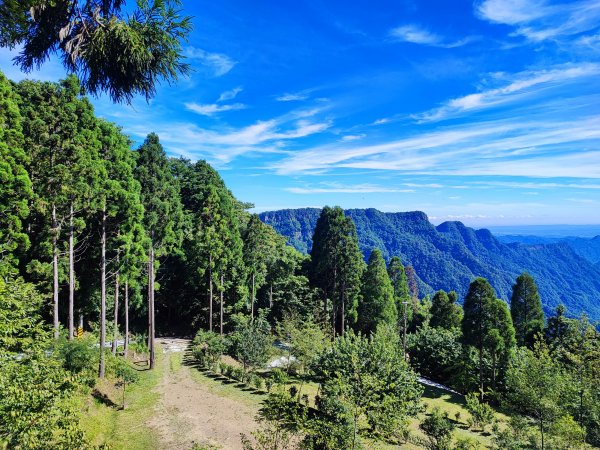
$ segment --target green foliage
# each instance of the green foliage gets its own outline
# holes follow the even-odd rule
[[[483,432],[487,426],[493,424],[495,418],[493,409],[490,405],[479,400],[479,396],[475,393],[470,393],[465,396],[466,404],[465,409],[471,414],[471,418],[470,422],[472,426],[480,428]]]
[[[360,294],[361,277],[364,265],[361,254],[359,250],[355,226],[353,221],[345,216],[343,210],[338,207],[324,207],[314,229],[313,243],[309,271],[310,284],[323,292],[323,321],[326,322],[330,310],[332,316],[330,322],[334,324],[335,333],[342,333],[347,324],[356,324],[358,299]]]
[[[385,263],[379,250],[374,250],[371,254],[367,268],[363,275],[363,282],[358,312],[359,317],[358,326],[360,330],[367,334],[374,332],[379,325],[386,324],[396,326],[398,319],[398,315],[394,295],[394,291],[388,275]]]
[[[214,332],[200,329],[197,333],[192,342],[191,350],[196,360],[212,370],[216,370],[219,362],[222,355],[226,353],[229,347],[229,343],[226,337]]]
[[[231,336],[231,352],[243,365],[244,371],[256,369],[262,367],[268,362],[272,341],[269,324],[261,315],[253,320],[247,317],[242,316],[238,316],[234,331]]]
[[[447,384],[451,381],[455,372],[455,368],[460,364],[462,355],[462,346],[460,342],[460,334],[457,329],[449,330],[442,328],[433,328],[429,326],[425,326],[418,329],[416,333],[408,335],[408,350],[410,357],[411,366],[418,372],[423,375],[438,382]]]
[[[515,328],[516,337],[518,345],[526,345],[531,348],[537,335],[543,331],[544,327],[544,315],[539,293],[533,277],[527,273],[523,273],[517,278],[516,282],[513,286],[513,291],[511,299],[511,314],[513,323]]]
[[[551,356],[547,347],[539,341],[533,351],[522,347],[517,350],[514,357],[511,361],[507,374],[507,383],[506,402],[518,413],[529,416],[535,420],[539,428],[542,441],[548,428],[561,414],[561,404],[564,398],[565,392],[572,384],[570,377]]]
[[[78,377],[64,369],[60,359],[47,355],[46,350],[50,347],[51,337],[46,327],[42,324],[37,310],[41,304],[41,296],[28,284],[19,279],[0,279],[0,445],[4,444],[10,448],[29,448],[34,449],[63,448],[76,449],[86,447],[85,439],[78,426],[77,413],[70,401],[70,397],[79,387]]]
[[[123,10],[124,0],[115,0],[74,2],[65,0],[57,1],[28,1],[6,0],[0,6],[0,46],[12,48],[23,47],[15,60],[22,70],[28,71],[40,66],[55,52],[60,54],[63,64],[68,71],[79,75],[86,89],[93,94],[108,93],[114,101],[131,101],[135,94],[143,94],[149,100],[155,93],[156,85],[162,80],[170,81],[189,71],[188,65],[182,62],[181,40],[185,40],[191,29],[191,17],[182,17],[178,9],[179,1],[138,1],[135,9],[126,14]]]
[[[438,408],[434,408],[430,415],[429,415],[423,420],[419,426],[421,430],[425,433],[428,439],[427,448],[431,450],[451,450],[452,435],[456,425],[449,419],[447,412],[443,412]]]
[[[97,341],[92,335],[85,335],[84,337],[72,340],[68,340],[64,338],[60,340],[55,348],[56,354],[62,360],[64,368],[75,374],[78,374],[84,378],[91,387],[95,382],[96,372],[98,365],[98,351],[95,345]]]
[[[369,434],[392,439],[401,428],[406,417],[416,414],[419,405],[422,388],[417,382],[416,375],[408,366],[399,350],[399,341],[395,326],[380,326],[370,338],[350,332],[336,339],[332,347],[326,350],[320,360],[318,374],[322,377],[321,396],[326,402],[333,397],[344,406],[351,415],[354,433],[358,433],[358,423],[364,419],[369,425]]]
[[[23,221],[29,214],[29,201],[33,196],[32,184],[26,169],[27,157],[23,149],[24,139],[22,129],[22,120],[18,105],[18,100],[11,84],[0,71],[0,180],[2,180],[2,188],[0,192],[0,275],[3,275],[6,270],[13,270],[17,263],[16,250],[25,250],[29,244],[29,238],[23,230]]]
[[[463,313],[461,306],[457,304],[455,298],[451,298],[446,292],[440,290],[434,294],[432,299],[430,326],[435,327],[440,327],[449,330],[459,328],[461,324]]]

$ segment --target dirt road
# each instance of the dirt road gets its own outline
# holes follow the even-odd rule
[[[220,449],[241,449],[240,432],[249,435],[258,426],[254,420],[257,410],[251,407],[214,392],[207,383],[219,383],[212,380],[200,382],[193,378],[191,371],[196,369],[181,363],[189,341],[182,339],[164,339],[157,339],[163,350],[165,357],[161,365],[164,375],[157,388],[160,395],[156,413],[148,425],[157,431],[160,437],[160,448],[168,450],[190,450],[194,444],[212,445]]]

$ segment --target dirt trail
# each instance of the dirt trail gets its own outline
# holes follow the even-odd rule
[[[157,388],[160,395],[156,413],[148,425],[157,431],[161,440],[159,448],[169,450],[189,450],[194,443],[214,445],[218,448],[236,450],[241,449],[240,433],[250,434],[257,426],[254,418],[257,411],[246,405],[226,397],[220,396],[211,391],[208,386],[193,379],[190,371],[197,370],[179,362],[190,341],[182,339],[157,339],[165,354],[161,367],[164,374]]]

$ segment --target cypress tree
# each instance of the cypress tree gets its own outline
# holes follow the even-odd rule
[[[26,169],[27,157],[23,149],[24,141],[22,126],[22,119],[18,105],[18,98],[11,85],[2,72],[0,72],[0,180],[2,180],[2,189],[0,189],[0,276],[4,276],[6,271],[13,271],[17,265],[18,259],[15,254],[17,250],[25,250],[29,244],[29,239],[23,228],[23,221],[29,214],[29,203],[33,196],[32,184]]]
[[[354,223],[351,218],[345,217],[343,210],[339,207],[324,207],[315,227],[309,270],[309,279],[312,286],[322,290],[323,312],[324,318],[331,314],[330,319],[334,333],[343,334],[347,320],[354,324],[357,316],[356,309],[360,292],[361,275],[364,269],[364,264],[358,245],[358,240]]]
[[[440,327],[449,330],[460,327],[463,313],[461,307],[454,300],[455,296],[450,296],[445,291],[441,290],[435,293],[432,299],[430,326],[435,327]]]
[[[170,169],[169,162],[156,134],[150,133],[138,151],[138,163],[136,168],[135,175],[141,186],[141,200],[144,207],[144,225],[149,237],[148,246],[148,344],[150,351],[150,367],[154,368],[155,356],[154,342],[155,332],[155,311],[154,304],[156,259],[171,252],[180,244],[182,237],[180,226],[183,220],[182,206],[180,201],[178,184]]]
[[[523,273],[517,278],[516,282],[513,286],[510,311],[515,329],[517,342],[521,346],[525,345],[532,349],[534,341],[536,335],[543,332],[545,319],[540,298],[536,284],[532,276],[527,273]]]
[[[463,343],[475,347],[478,353],[479,361],[479,380],[480,396],[483,400],[484,392],[484,352],[486,344],[486,338],[491,328],[494,311],[494,306],[496,299],[496,294],[494,290],[485,278],[477,278],[469,285],[469,290],[464,302],[464,316],[462,322]]]
[[[395,326],[397,323],[397,312],[393,289],[392,285],[387,272],[385,263],[380,250],[374,249],[371,253],[368,264],[363,276],[363,286],[358,311],[358,324],[360,329],[367,334],[374,332],[378,325],[385,323]]]

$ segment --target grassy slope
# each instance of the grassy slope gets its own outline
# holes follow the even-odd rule
[[[154,432],[145,425],[153,413],[154,407],[158,400],[158,394],[154,392],[154,388],[158,382],[165,368],[168,360],[158,351],[157,356],[157,370],[139,370],[139,381],[127,387],[126,397],[127,409],[120,410],[122,390],[114,387],[114,380],[106,380],[97,386],[98,391],[107,396],[109,400],[118,405],[111,405],[106,401],[98,399],[92,396],[81,398],[82,417],[81,422],[82,427],[91,443],[96,446],[108,444],[112,450],[127,449],[158,449],[158,439]],[[141,364],[140,369],[145,368]]]

